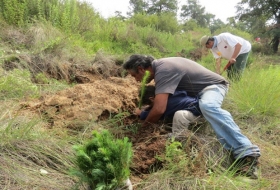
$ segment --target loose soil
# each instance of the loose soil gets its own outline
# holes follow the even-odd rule
[[[48,128],[66,128],[77,131],[82,130],[85,125],[95,122],[101,123],[105,128],[112,127],[107,121],[111,118],[113,122],[122,123],[123,130],[115,132],[118,137],[122,137],[126,136],[130,138],[133,146],[133,159],[131,169],[132,175],[131,179],[134,184],[142,179],[153,170],[161,167],[155,156],[163,153],[165,149],[167,129],[155,125],[141,129],[141,122],[138,118],[132,114],[138,103],[138,93],[140,85],[132,77],[128,76],[124,78],[120,77],[110,77],[104,78],[99,75],[94,75],[90,73],[79,73],[80,79],[83,78],[85,83],[75,85],[74,87],[63,90],[51,95],[44,95],[36,102],[26,102],[22,104],[22,109],[34,112],[44,117],[48,122]],[[127,113],[119,120],[114,120],[118,114]]]

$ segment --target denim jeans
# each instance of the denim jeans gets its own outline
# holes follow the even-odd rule
[[[232,152],[234,158],[237,159],[247,156],[251,156],[258,157],[260,156],[260,151],[258,146],[252,144],[246,136],[241,133],[240,129],[234,121],[230,113],[227,111],[221,108],[222,103],[225,96],[229,88],[226,85],[218,84],[209,86],[202,90],[199,94],[199,105],[202,113],[205,118],[210,124],[216,134],[219,141],[223,146],[223,147]]]

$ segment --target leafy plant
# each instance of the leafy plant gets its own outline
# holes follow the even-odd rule
[[[150,76],[150,72],[149,71],[145,71],[145,74],[141,82],[141,86],[140,99],[138,107],[140,108],[142,105],[142,100],[145,92],[147,81]]]
[[[121,185],[129,177],[130,173],[129,166],[131,162],[132,155],[132,151],[131,144],[126,136],[123,140],[117,139],[116,141],[108,130],[104,130],[101,132],[93,131],[93,138],[88,142],[83,145],[78,145],[74,146],[76,153],[76,163],[77,169],[72,170],[72,174],[73,174],[79,177],[81,182],[86,182],[89,186],[90,189],[100,190],[115,189]]]
[[[164,163],[165,168],[166,168],[174,172],[178,172],[179,171],[183,169],[181,168],[187,168],[188,163],[190,162],[187,157],[187,156],[182,147],[182,144],[179,142],[174,140],[170,140],[172,141],[167,143],[169,144],[166,145],[165,154],[160,156],[157,156],[157,160],[158,159]]]

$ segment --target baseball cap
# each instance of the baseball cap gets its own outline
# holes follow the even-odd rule
[[[200,40],[200,42],[201,46],[205,46],[210,37],[211,36],[204,35],[206,36],[203,36]]]

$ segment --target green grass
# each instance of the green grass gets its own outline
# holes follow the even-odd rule
[[[279,108],[280,102],[280,74],[279,76],[280,71],[280,67],[271,65],[272,66],[262,66],[261,68],[257,67],[251,67],[250,69],[246,69],[244,74],[242,78],[239,82],[232,84],[229,94],[229,98],[234,102],[239,112],[245,115],[249,116],[253,115],[274,116],[280,116],[280,106]]]
[[[31,82],[30,73],[28,70],[20,70],[16,69],[11,72],[8,73],[4,71],[2,71],[2,76],[0,79],[0,93],[1,91],[0,99],[11,98],[17,98],[19,99],[27,96],[34,97],[38,97],[39,95],[38,87],[36,85]]]

